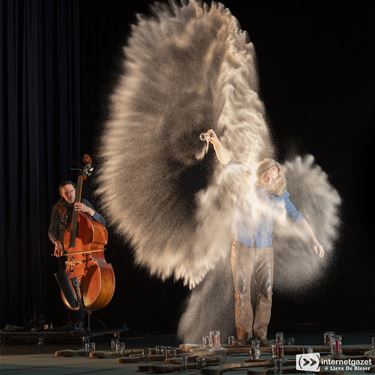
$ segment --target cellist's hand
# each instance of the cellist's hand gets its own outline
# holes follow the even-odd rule
[[[90,207],[81,202],[75,202],[74,205],[75,210],[78,212],[82,212],[87,213],[91,216],[93,216],[95,214],[95,210],[94,210]]]
[[[64,251],[63,252],[63,247],[61,242],[60,241],[56,241],[55,243],[54,254],[52,254],[56,257],[58,257],[62,256]]]

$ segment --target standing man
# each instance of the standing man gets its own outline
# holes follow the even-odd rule
[[[273,230],[273,218],[265,215],[257,223],[255,230],[249,229],[246,224],[246,218],[237,217],[235,228],[236,238],[232,241],[231,258],[231,263],[235,294],[235,320],[238,344],[245,344],[255,338],[259,339],[262,346],[269,346],[269,341],[267,337],[267,331],[271,316],[274,268],[274,256],[272,240]],[[324,257],[324,249],[315,236],[311,227],[291,201],[286,186],[286,178],[281,165],[272,159],[264,159],[259,164],[257,170],[257,191],[259,198],[265,206],[272,208],[283,205],[290,219],[302,227],[308,238],[315,253],[320,257]],[[212,143],[217,156],[221,164],[227,164],[230,160],[229,152],[223,147],[213,130],[208,130],[207,135],[207,140]],[[254,305],[252,303],[252,299],[256,300]],[[253,290],[255,295],[251,296]]]
[[[66,180],[59,185],[59,192],[61,199],[53,206],[48,233],[49,238],[54,245],[54,256],[58,258],[62,257],[64,252],[63,244],[64,242],[64,233],[68,225],[71,221],[73,210],[86,213],[92,217],[96,221],[106,226],[106,221],[102,215],[97,212],[88,200],[82,198],[82,202],[74,202],[75,198],[75,186],[73,182]],[[73,321],[69,322],[65,327],[67,329],[82,330],[84,327],[84,316],[85,312],[83,308],[73,313]],[[59,268],[65,269],[64,262],[59,258]]]

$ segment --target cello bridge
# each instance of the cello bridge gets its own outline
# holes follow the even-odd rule
[[[69,260],[65,262],[66,266],[73,267],[74,267],[79,264],[81,264],[84,262],[80,260]]]

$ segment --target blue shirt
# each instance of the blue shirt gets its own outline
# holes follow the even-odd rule
[[[256,230],[255,233],[251,233],[251,230],[245,226],[244,222],[239,222],[237,226],[237,240],[248,247],[265,248],[272,246],[274,220],[270,217],[263,217],[260,221]],[[289,217],[296,223],[304,218],[289,198],[289,194],[286,190],[280,197],[272,194],[266,194],[266,198],[271,206],[274,207],[277,205],[283,204]]]

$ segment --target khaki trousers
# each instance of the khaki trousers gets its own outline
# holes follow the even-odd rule
[[[235,294],[235,321],[238,340],[246,340],[252,337],[258,337],[262,338],[267,336],[267,330],[271,316],[272,297],[274,270],[274,253],[272,247],[259,249],[255,248],[250,248],[236,241],[232,241],[231,262]],[[254,308],[252,302],[252,301],[254,301]]]

